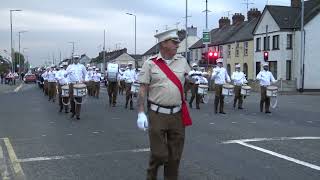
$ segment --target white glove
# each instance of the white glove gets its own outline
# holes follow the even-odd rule
[[[140,112],[138,115],[137,124],[138,128],[145,131],[148,127],[148,120],[146,114],[144,112]]]

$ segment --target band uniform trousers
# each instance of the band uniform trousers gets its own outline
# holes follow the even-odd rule
[[[261,94],[260,107],[260,111],[263,112],[263,107],[265,103],[265,111],[268,112],[270,107],[270,97],[268,97],[266,93],[267,91],[267,87],[265,87],[261,86]]]
[[[57,89],[56,88],[56,82],[48,82],[48,88],[49,100],[53,99],[53,101],[55,101]]]
[[[178,180],[178,173],[180,161],[182,154],[184,145],[185,135],[185,128],[183,124],[181,115],[181,111],[177,113],[173,114],[164,114],[149,110],[149,130],[150,153],[150,157],[149,166],[147,170],[147,180],[156,180],[158,168],[162,165],[164,166],[164,180]]]
[[[199,108],[200,100],[200,95],[198,93],[198,89],[199,85],[197,84],[192,84],[191,91],[192,96],[191,97],[189,104],[192,105],[194,98],[196,98],[196,107]]]
[[[46,80],[44,80],[44,91],[45,95],[48,95],[48,81]]]
[[[94,94],[94,81],[88,81],[88,86],[87,87],[89,96],[93,96]]]
[[[73,90],[73,88],[74,84],[70,83],[69,86],[69,92],[70,100],[71,108],[71,112],[74,114],[78,117],[80,117],[81,105],[82,104],[78,104],[74,102],[77,101],[78,103],[82,103],[82,97],[74,97]]]
[[[98,82],[93,82],[94,87],[95,91],[94,89],[94,95],[93,93],[94,97],[98,97],[97,98],[99,97],[100,89],[100,81]]]
[[[133,107],[133,103],[132,99],[133,95],[132,96],[131,89],[132,83],[126,83],[126,107],[127,107],[129,100],[130,102],[130,106],[131,110]]]
[[[109,81],[108,91],[109,101],[109,105],[116,105],[116,101],[118,92],[118,82],[111,82]]]
[[[62,97],[62,85],[60,84],[58,84],[58,91],[59,95],[58,93],[59,103],[60,111],[64,110],[63,109],[64,106],[65,112],[68,112],[68,105],[64,105],[63,103],[66,103],[64,104],[68,103],[69,99],[68,97]]]
[[[123,95],[123,91],[125,91],[126,87],[125,86],[125,82],[126,81],[122,80],[120,81],[119,94],[119,95]]]
[[[215,96],[214,107],[215,113],[217,113],[218,107],[219,104],[219,112],[224,112],[224,96],[222,94],[223,85],[216,84],[215,87]]]
[[[185,82],[184,87],[184,91],[185,99],[187,102],[187,98],[188,92],[192,86],[193,84],[194,83]]]
[[[238,108],[242,108],[243,100],[243,96],[241,94],[241,90],[242,86],[234,86],[234,94],[235,94],[233,107],[235,108],[237,103],[238,100]]]

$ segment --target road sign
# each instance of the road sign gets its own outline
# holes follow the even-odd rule
[[[203,37],[202,37],[204,45],[205,44],[209,44],[210,42],[210,34],[208,30],[204,30],[203,33]]]

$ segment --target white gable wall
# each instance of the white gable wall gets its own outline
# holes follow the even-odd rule
[[[268,32],[273,32],[280,31],[280,29],[276,22],[273,18],[269,12],[269,11],[266,10],[264,14],[263,13],[262,18],[257,26],[256,30],[255,30],[254,34],[259,35],[257,34],[262,34],[266,33],[266,25],[268,25]]]

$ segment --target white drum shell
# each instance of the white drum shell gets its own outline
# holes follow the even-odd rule
[[[61,96],[64,97],[69,97],[69,86],[67,85],[63,86],[61,88]]]
[[[140,88],[140,84],[137,83],[133,83],[131,87],[131,92],[134,93],[138,93]]]
[[[269,86],[271,87],[267,87],[266,95],[269,97],[277,97],[278,92],[278,88],[274,86]]]
[[[232,85],[228,86],[223,86],[222,91],[222,95],[227,96],[233,96],[234,94],[234,86],[230,86]]]
[[[82,85],[74,85],[73,90],[73,96],[76,97],[82,97],[87,95],[87,90],[86,86],[81,84]]]
[[[198,88],[198,94],[203,95],[207,95],[208,93],[208,86],[206,85],[199,85]]]
[[[251,87],[247,86],[246,87],[242,87],[241,90],[241,95],[249,96],[251,92]]]

